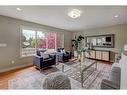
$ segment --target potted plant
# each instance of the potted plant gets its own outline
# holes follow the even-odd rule
[[[86,53],[90,55],[90,49],[87,47],[81,47],[81,42],[84,38],[84,37],[80,35],[81,36],[76,37],[75,35],[75,39],[72,39],[72,46],[74,49],[74,56],[77,57],[78,57],[78,59],[80,62],[84,60],[85,56],[84,53]]]
[[[78,55],[79,52],[80,54],[81,46],[81,41],[85,38],[83,36],[79,35],[77,38],[76,35],[74,39],[72,39],[72,46],[74,49],[74,56],[77,57]]]

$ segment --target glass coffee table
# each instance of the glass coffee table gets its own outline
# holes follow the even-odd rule
[[[82,62],[78,62],[77,60],[77,64],[76,62],[74,66],[73,65],[69,65],[70,69],[76,69],[78,70],[78,73],[80,73],[81,83],[82,88],[83,87],[83,83],[96,69],[97,71],[97,62],[94,60],[89,59],[85,58],[86,59]],[[83,73],[88,73],[88,71],[91,67],[95,69],[88,75],[87,76],[86,75],[84,79],[84,76],[85,74]],[[62,72],[65,72],[65,65],[63,62],[62,65]],[[68,64],[66,64],[66,65],[67,65]],[[77,68],[78,68],[79,69],[77,69]]]

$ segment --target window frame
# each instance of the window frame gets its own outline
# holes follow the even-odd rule
[[[20,29],[20,58],[32,57],[31,56],[33,55],[26,56],[22,56],[22,31],[24,30],[28,30],[35,31],[35,37],[36,41],[35,46],[35,50],[36,52],[38,48],[37,47],[37,43],[38,45],[37,40],[37,31],[41,31],[41,32],[45,33],[47,41],[46,39],[46,50],[48,50],[48,41],[47,37],[48,33],[52,32],[50,33],[56,33],[55,38],[55,49],[54,50],[58,49],[57,48],[57,44],[56,39],[58,34],[59,36],[59,34],[63,36],[62,47],[63,49],[64,45],[64,33],[58,33],[57,31],[55,32],[51,30],[46,29],[34,28],[27,26],[22,26],[21,24]]]
[[[33,55],[22,56],[22,34],[23,30],[28,30],[35,31],[35,39],[36,41],[36,34],[37,36],[36,29],[34,28],[24,26],[26,27],[22,26],[20,26],[20,58],[29,57]],[[37,43],[35,42],[35,52],[36,50],[36,45]]]
[[[45,33],[46,39],[46,50],[47,48],[47,32],[45,31],[37,30],[36,33],[36,51],[38,49],[37,46],[38,45],[37,38],[37,32],[40,32]]]

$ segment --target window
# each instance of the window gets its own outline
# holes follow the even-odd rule
[[[48,49],[55,49],[56,43],[56,33],[49,32],[47,36],[48,40]]]
[[[21,56],[24,56],[22,57],[26,56],[30,56],[34,54],[35,54],[36,49],[35,51],[36,42],[35,35],[35,31],[29,30],[24,30],[23,28],[21,35],[22,36],[21,39],[22,50],[20,51],[22,51]]]
[[[46,49],[46,33],[44,33],[41,31],[37,31],[37,49]]]
[[[53,32],[48,32],[38,31],[26,29],[22,29],[21,34],[21,57],[31,56],[36,53],[36,50],[40,50],[45,49],[48,51],[54,51],[56,48],[63,47],[64,43],[63,45],[64,41],[64,35],[62,34],[57,33]]]

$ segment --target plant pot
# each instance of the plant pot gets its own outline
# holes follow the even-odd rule
[[[82,55],[78,54],[78,61],[81,62],[81,56]]]

